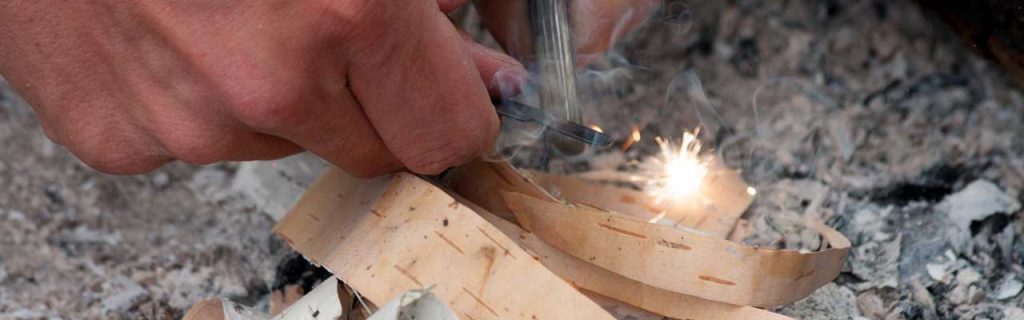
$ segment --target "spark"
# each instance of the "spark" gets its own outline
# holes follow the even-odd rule
[[[707,161],[700,156],[701,144],[696,135],[697,133],[684,132],[682,140],[677,144],[657,136],[656,140],[660,148],[660,154],[647,163],[645,170],[649,174],[645,191],[653,197],[659,203],[669,202],[674,203],[699,194],[705,177],[708,173]]]
[[[591,125],[588,127],[598,132],[603,133],[604,133],[604,130],[600,127],[596,125]]]
[[[622,151],[626,151],[634,144],[640,141],[641,140],[641,136],[640,131],[638,127],[633,127],[632,130],[630,137],[623,143],[621,147]]]
[[[746,192],[751,196],[757,195],[756,194],[757,192],[755,188],[751,187],[747,187]]]
[[[651,223],[657,223],[667,215],[667,211],[666,211],[662,210],[664,211],[659,212],[659,214],[652,218],[647,222]]]

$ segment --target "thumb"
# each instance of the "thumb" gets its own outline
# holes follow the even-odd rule
[[[518,94],[521,84],[526,81],[528,74],[523,65],[518,61],[512,57],[500,51],[487,47],[472,40],[467,33],[462,33],[462,45],[464,49],[473,61],[480,75],[481,79],[486,86],[488,90],[489,95],[493,97],[508,97]]]

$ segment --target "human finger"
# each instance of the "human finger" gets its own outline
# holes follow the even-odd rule
[[[255,100],[251,103],[234,104],[235,116],[248,126],[257,131],[286,139],[354,175],[362,177],[370,177],[401,169],[402,166],[388,150],[365,115],[359,102],[350,92],[347,78],[342,75],[329,75],[343,70],[324,70],[324,76],[318,79],[325,82],[315,85],[300,84],[292,88],[279,88],[281,94],[269,94],[270,100]],[[305,91],[297,88],[310,88]]]
[[[520,89],[519,85],[524,82],[528,75],[523,65],[517,60],[500,51],[487,47],[476,42],[463,32],[462,37],[462,44],[468,54],[473,61],[476,67],[481,79],[487,88],[489,94],[493,97],[508,97],[516,95]]]
[[[435,174],[476,157],[489,149],[497,134],[498,120],[472,56],[466,49],[460,35],[444,14],[434,8],[433,0],[410,0],[398,5],[388,2],[377,2],[373,9],[377,13],[362,24],[366,31],[356,30],[357,39],[353,43],[361,43],[350,48],[352,55],[360,63],[353,63],[349,72],[353,93],[362,104],[368,118],[384,143],[400,162],[415,173]],[[371,32],[382,28],[389,30],[385,35]]]

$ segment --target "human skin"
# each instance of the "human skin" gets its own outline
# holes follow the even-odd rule
[[[353,0],[263,0],[93,1],[13,0],[0,3],[0,73],[31,103],[47,136],[95,169],[112,174],[142,174],[175,159],[198,165],[228,160],[274,159],[307,150],[357,176],[372,176],[404,168],[420,174],[435,174],[489,151],[500,126],[488,94],[500,93],[500,85],[526,76],[521,64],[511,57],[475,43],[460,34],[445,14],[464,5],[466,0],[419,0],[395,1]],[[589,37],[581,47],[606,48],[605,37]],[[599,23],[586,29],[599,33],[606,29]],[[620,1],[590,0],[598,4]],[[484,12],[490,16],[501,16],[501,12]]]
[[[578,62],[584,64],[611,47],[614,42],[620,39],[645,21],[661,2],[660,0],[571,0],[569,4],[570,8],[570,19],[574,30],[573,39]],[[482,15],[489,18],[483,21],[501,45],[513,56],[519,58],[527,58],[532,52],[530,27],[528,21],[528,0],[491,0],[493,1],[478,1],[478,8]]]

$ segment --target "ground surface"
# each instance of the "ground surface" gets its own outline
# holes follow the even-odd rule
[[[824,220],[850,237],[855,247],[840,278],[805,301],[782,309],[782,313],[809,319],[1007,319],[1024,317],[1024,295],[1020,294],[1024,268],[1024,225],[1019,200],[1024,181],[1024,147],[1017,143],[1024,133],[1024,104],[1018,88],[997,68],[972,55],[958,38],[915,4],[907,1],[717,1],[678,3],[616,51],[617,56],[585,74],[593,102],[600,106],[591,121],[622,138],[635,126],[646,136],[681,137],[680,131],[700,127],[702,140],[711,154],[725,160],[758,189],[758,199],[746,215],[758,231],[745,242],[755,245],[815,249],[821,242],[795,222],[805,215]],[[649,141],[626,154],[641,159],[656,146]]]
[[[0,104],[0,273],[0,319],[31,319],[55,317],[68,319],[105,318],[179,318],[182,311],[200,298],[223,295],[253,302],[267,292],[276,262],[275,253],[284,251],[284,247],[270,237],[271,219],[251,209],[229,192],[233,169],[231,164],[199,168],[178,164],[170,165],[153,174],[131,177],[106,176],[91,170],[45,138],[27,107],[5,89]]]
[[[740,170],[760,191],[748,216],[758,232],[748,243],[812,249],[818,240],[790,223],[804,214],[823,219],[849,236],[856,246],[840,279],[805,300],[780,311],[805,319],[1010,319],[1023,316],[1020,284],[1024,276],[1024,222],[1018,201],[1024,186],[1024,117],[1024,98],[1000,70],[972,56],[958,39],[907,1],[749,1],[676,2],[606,60],[582,74],[591,120],[619,138],[637,126],[645,136],[679,137],[682,131],[701,126],[706,149]],[[143,177],[113,177],[97,174],[45,139],[27,107],[5,88],[0,101],[0,318],[172,318],[200,297],[223,296],[248,303],[259,303],[269,289],[277,261],[288,250],[270,236],[271,220],[230,190],[235,164],[201,167],[175,164]],[[655,149],[648,139],[627,153],[637,159]],[[572,168],[588,168],[590,158],[581,158]]]

